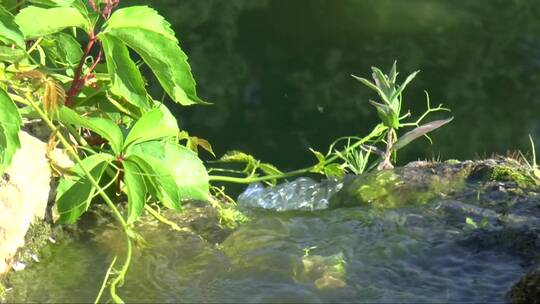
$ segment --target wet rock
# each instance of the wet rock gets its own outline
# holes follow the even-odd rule
[[[510,302],[514,304],[536,304],[540,303],[540,267],[537,267],[536,271],[529,273],[522,277],[512,288],[509,294]]]

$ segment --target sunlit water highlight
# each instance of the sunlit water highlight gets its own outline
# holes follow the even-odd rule
[[[162,226],[144,225],[139,229],[151,247],[137,250],[125,286],[119,291],[127,302],[410,302],[501,302],[514,283],[525,273],[539,251],[538,233],[539,227],[537,202],[526,201],[515,204],[504,217],[495,211],[457,200],[436,200],[421,207],[404,207],[384,210],[364,207],[324,209],[328,197],[341,186],[335,181],[319,183],[307,179],[300,180],[269,190],[259,186],[251,186],[239,199],[241,205],[251,210],[254,220],[242,226],[217,246],[191,234],[174,232]],[[65,241],[47,248],[41,262],[33,265],[25,271],[12,276],[10,282],[14,289],[8,293],[8,300],[46,302],[87,302],[93,300],[113,253],[120,254],[123,242],[121,234],[112,228],[96,228],[82,241]],[[470,229],[464,224],[466,217],[487,221],[486,228]],[[277,212],[291,209],[299,209],[295,211]]]

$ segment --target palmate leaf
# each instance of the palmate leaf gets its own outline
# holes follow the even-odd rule
[[[125,159],[123,163],[124,167],[124,177],[125,191],[128,197],[128,214],[127,223],[130,224],[137,220],[143,212],[146,199],[147,188],[144,175],[145,173],[137,164],[129,159]]]
[[[6,168],[11,162],[14,154],[20,147],[20,143],[18,135],[22,124],[22,120],[16,106],[9,96],[4,90],[0,88],[0,174],[3,173]]]
[[[65,65],[73,67],[79,62],[83,54],[83,52],[79,43],[74,37],[70,35],[65,33],[60,32],[55,34],[48,36],[44,38],[41,44],[48,58],[57,66],[65,66]]]
[[[195,153],[183,146],[171,141],[149,141],[143,143],[137,144],[131,147],[126,157],[130,157],[134,154],[144,159],[149,160],[149,164],[159,169],[162,173],[157,172],[158,175],[166,176],[165,172],[171,175],[175,180],[178,191],[179,200],[207,200],[209,193],[209,180],[207,172],[202,162]]]
[[[137,121],[132,128],[126,138],[124,146],[124,150],[128,149],[130,145],[143,142],[165,138],[178,135],[179,129],[176,121],[170,112],[162,107],[144,113]]]
[[[452,121],[453,117],[447,119],[434,121],[428,123],[418,127],[406,133],[397,140],[393,147],[394,151],[402,148],[414,140],[440,127]]]
[[[147,154],[141,153],[132,153],[125,158],[138,165],[144,173],[143,177],[145,178],[147,190],[148,190],[149,194],[161,202],[165,207],[179,211],[181,208],[178,187],[174,178],[171,174],[171,169],[159,159]]]
[[[69,27],[76,27],[82,29],[88,33],[91,29],[91,23],[78,9],[71,7],[62,7],[42,8],[34,6],[30,6],[23,9],[15,16],[15,20],[26,39],[30,39],[44,36],[58,32]]]
[[[71,169],[75,175],[65,177],[61,179],[57,188],[56,199],[56,203],[60,217],[60,221],[64,223],[74,223],[87,210],[96,191],[89,179],[84,173],[80,165],[78,163]],[[103,173],[107,166],[114,158],[112,155],[100,153],[92,155],[82,160],[83,165],[91,174],[94,179],[99,182]]]
[[[168,95],[176,102],[185,105],[204,103],[196,94],[196,86],[186,55],[181,49],[169,24],[154,10],[146,6],[134,6],[117,10],[105,24],[103,32],[98,35],[99,40],[106,36],[112,36],[121,41],[140,55],[143,60],[150,68]]]
[[[102,35],[100,37],[106,58],[107,68],[111,79],[112,85],[111,90],[113,94],[123,97],[128,102],[143,109],[149,109],[150,105],[149,105],[144,81],[139,69],[130,57],[128,49],[123,42],[111,35]]]
[[[25,49],[25,44],[24,37],[18,26],[14,20],[14,16],[9,12],[2,6],[0,6],[0,40],[6,44],[12,44],[16,45],[19,49]]]
[[[73,110],[67,107],[61,107],[58,112],[58,120],[63,123],[67,123],[82,127],[87,128],[96,133],[108,141],[113,151],[118,154],[122,151],[123,143],[123,134],[119,127],[111,120],[103,118],[93,117],[83,117]]]

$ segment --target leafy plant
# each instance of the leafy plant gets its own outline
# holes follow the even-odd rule
[[[414,140],[422,136],[429,138],[426,134],[450,122],[453,118],[435,121],[423,125],[419,125],[429,113],[440,111],[449,111],[449,109],[443,107],[441,103],[437,108],[431,108],[429,95],[426,91],[426,96],[427,110],[414,122],[402,122],[412,114],[408,112],[401,117],[401,112],[403,100],[403,93],[408,84],[415,78],[419,71],[414,72],[408,76],[402,84],[397,84],[397,78],[398,74],[396,66],[396,61],[388,74],[384,74],[380,69],[372,66],[372,76],[374,83],[364,78],[351,75],[356,79],[377,93],[383,102],[377,102],[372,100],[368,101],[375,107],[385,129],[383,133],[385,140],[386,147],[385,152],[380,154],[383,160],[378,167],[379,169],[392,168],[393,166],[390,160],[391,156],[396,154],[394,152],[407,145]],[[404,127],[417,127],[398,138],[397,134],[397,130]]]
[[[134,6],[117,9],[120,0],[31,0],[22,2],[8,1],[0,6],[0,173],[8,166],[15,152],[20,146],[18,135],[23,118],[41,118],[51,129],[51,143],[59,142],[75,161],[75,166],[61,178],[57,191],[56,202],[62,223],[73,223],[88,209],[95,196],[100,196],[112,210],[127,235],[127,255],[121,268],[107,273],[115,277],[110,281],[111,299],[116,302],[122,301],[116,293],[116,286],[122,282],[130,263],[132,242],[139,238],[132,225],[145,209],[151,211],[146,203],[150,200],[158,201],[165,207],[180,210],[182,200],[207,200],[209,196],[209,180],[206,168],[193,150],[199,145],[211,151],[209,143],[180,130],[176,121],[167,108],[152,98],[146,90],[146,82],[139,69],[142,64],[147,65],[170,99],[181,105],[205,104],[197,95],[196,87],[187,58],[168,22],[149,6]],[[126,208],[117,208],[124,201],[123,194],[127,197]],[[187,138],[187,148],[178,142]],[[134,54],[141,58],[140,63],[133,60]]]
[[[279,179],[310,173],[324,174],[328,177],[340,177],[347,173],[360,174],[372,168],[376,167],[380,170],[393,167],[392,160],[396,158],[396,152],[418,138],[424,136],[431,140],[426,134],[450,122],[454,118],[433,121],[420,125],[428,115],[434,112],[450,110],[440,105],[434,108],[431,107],[429,96],[426,91],[426,99],[427,109],[416,121],[406,121],[411,115],[410,111],[401,116],[403,101],[403,93],[405,89],[418,73],[418,71],[409,75],[403,83],[397,84],[398,71],[395,61],[388,75],[384,74],[380,69],[373,67],[373,82],[353,75],[353,77],[377,93],[383,102],[369,101],[377,110],[381,123],[377,124],[367,136],[347,136],[336,139],[330,146],[326,154],[310,149],[314,154],[317,160],[315,165],[305,168],[283,173],[279,171],[265,170],[261,165],[269,165],[262,163],[251,156],[236,152],[224,156],[220,161],[229,162],[243,162],[247,165],[244,170],[239,171],[229,170],[220,171],[237,175],[245,175],[245,177],[231,176],[210,176],[211,181],[223,181],[241,183],[249,183],[261,181],[275,181]],[[415,127],[398,138],[398,129],[408,128]],[[378,159],[370,160],[373,155],[379,155]],[[386,146],[382,149],[376,146],[381,144]]]

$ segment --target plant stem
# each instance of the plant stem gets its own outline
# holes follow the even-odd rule
[[[124,278],[129,268],[129,265],[131,261],[132,251],[132,242],[130,237],[131,229],[127,224],[121,214],[107,194],[105,193],[103,189],[84,165],[82,161],[72,146],[49,118],[32,99],[32,96],[27,93],[26,97],[29,103],[48,126],[53,133],[55,133],[67,152],[75,161],[79,166],[90,182],[97,190],[97,193],[100,195],[111,210],[121,225],[126,235],[127,247],[127,252],[125,261],[119,273],[112,282],[110,287],[111,295],[114,301],[122,300],[116,293],[116,287]]]
[[[93,47],[97,40],[94,31],[92,30],[89,35],[89,39],[85,48],[85,50],[80,60],[76,70],[74,74],[73,80],[70,88],[66,94],[66,100],[65,105],[72,108],[73,102],[73,98],[78,94],[85,84],[86,80],[86,75],[82,77],[82,74],[86,57],[88,57]],[[100,49],[98,56],[91,67],[89,69],[88,73],[91,73],[101,59],[102,50]]]
[[[219,176],[209,175],[209,181],[231,182],[241,184],[248,184],[258,182],[280,179],[297,176],[303,174],[313,172],[315,168],[316,168],[320,165],[318,164],[312,166],[288,172],[281,174],[261,176],[259,177],[241,177]],[[355,149],[372,139],[373,137],[378,136],[386,129],[379,125],[374,128],[370,134],[351,145],[342,152],[346,153]],[[325,163],[330,163],[338,159],[340,155],[333,155],[325,160]]]
[[[99,301],[102,295],[112,271],[112,270],[117,259],[117,256],[115,256],[112,261],[106,273],[100,289],[97,296],[96,297],[94,304],[100,303],[99,302]]]

